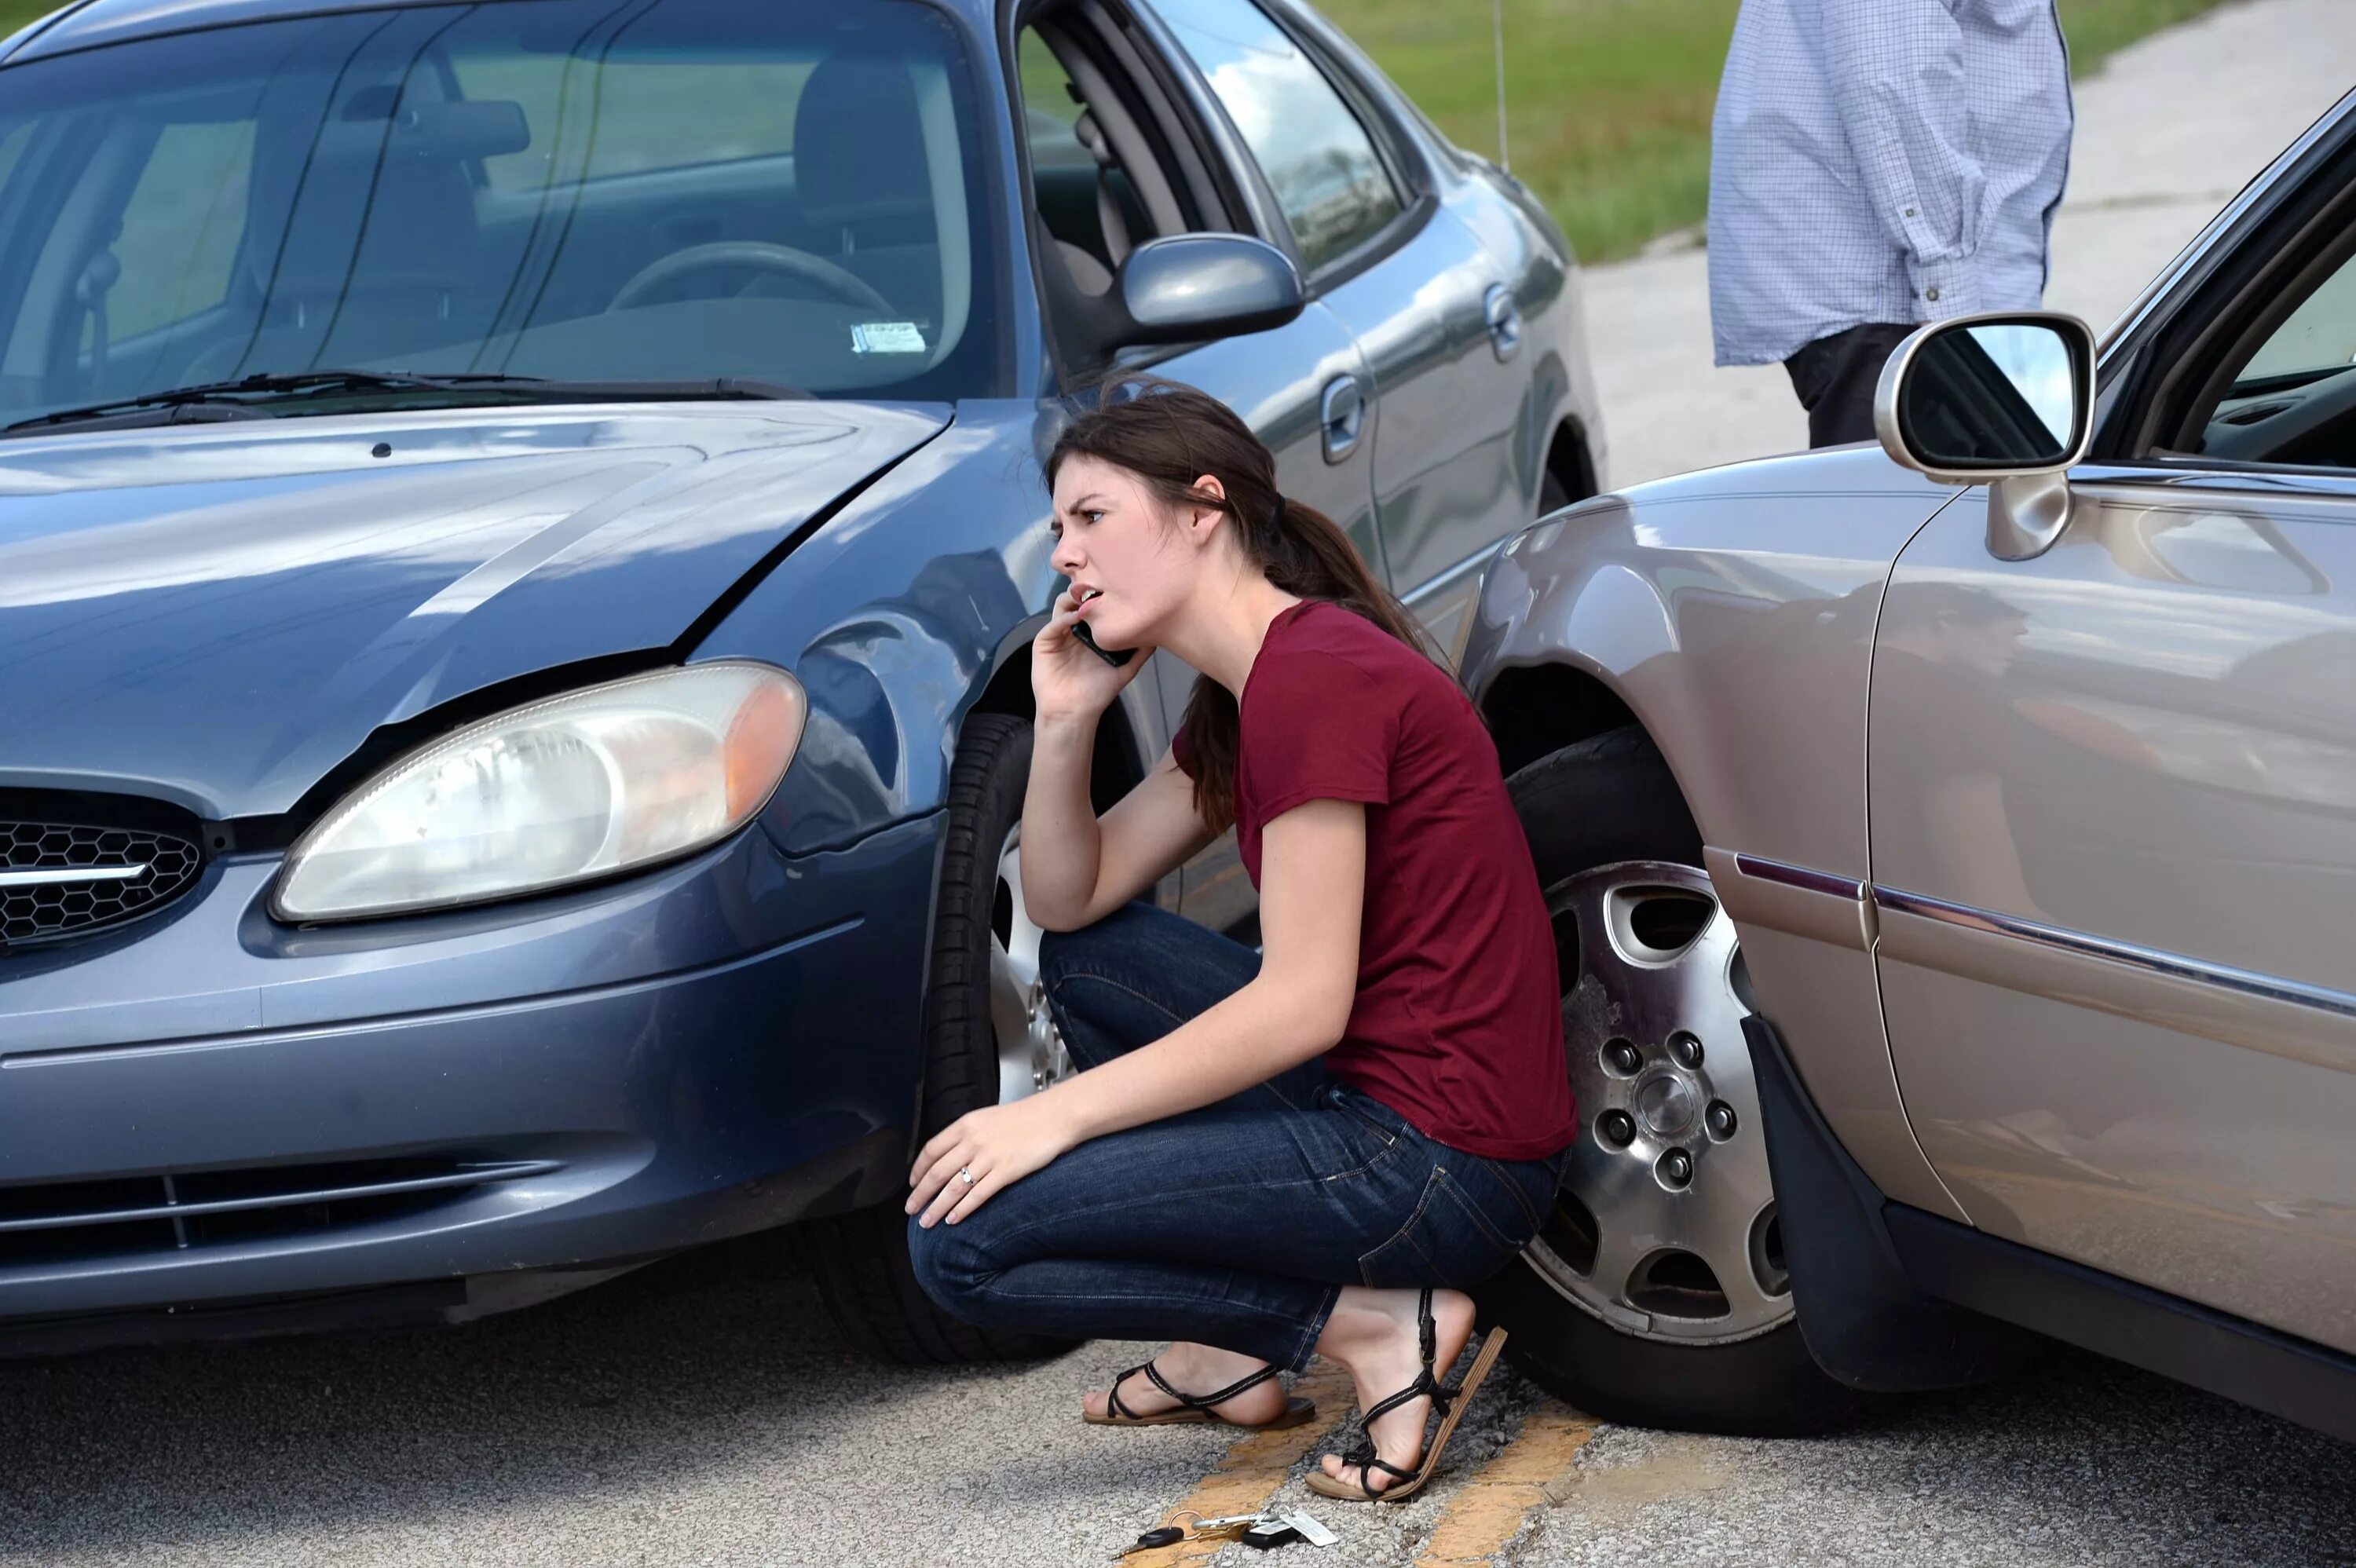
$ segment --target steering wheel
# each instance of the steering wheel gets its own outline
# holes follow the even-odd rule
[[[749,267],[787,275],[817,286],[840,303],[884,315],[892,315],[894,307],[862,279],[822,257],[785,245],[752,240],[724,240],[697,245],[660,257],[637,272],[621,286],[605,309],[609,313],[634,307],[662,286],[688,273],[723,267]]]

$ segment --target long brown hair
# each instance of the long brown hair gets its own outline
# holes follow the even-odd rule
[[[1345,533],[1326,516],[1278,492],[1273,455],[1245,422],[1225,404],[1197,389],[1155,378],[1131,378],[1106,385],[1097,407],[1066,425],[1043,464],[1051,492],[1062,463],[1076,454],[1089,456],[1134,474],[1161,502],[1173,508],[1211,507],[1228,517],[1248,559],[1277,587],[1305,600],[1329,602],[1354,612],[1428,656],[1431,651],[1406,606],[1373,576]],[[1197,813],[1216,830],[1233,823],[1233,794],[1239,740],[1239,712],[1236,696],[1207,676],[1197,677],[1183,721],[1194,762],[1194,798]],[[1225,498],[1194,488],[1205,475],[1218,479]]]

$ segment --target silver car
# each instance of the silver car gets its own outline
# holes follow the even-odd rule
[[[2304,136],[2211,223],[2101,344],[2068,316],[1970,317],[1918,331],[1883,373],[1873,445],[1749,464],[1652,484],[1561,511],[1507,542],[1486,573],[1462,671],[1493,723],[1555,912],[1581,1142],[1553,1224],[1488,1295],[1529,1372],[1591,1412],[1651,1424],[1760,1433],[1817,1429],[1852,1415],[1872,1392],[1957,1385],[2006,1370],[2042,1336],[2065,1340],[2356,1440],[2356,97]]]

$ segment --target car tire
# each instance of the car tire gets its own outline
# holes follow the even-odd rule
[[[1565,485],[1550,469],[1542,473],[1537,514],[1541,518],[1571,504],[1574,498]]]
[[[1001,1056],[991,1005],[993,922],[1007,917],[999,899],[1001,864],[1020,821],[1031,752],[1031,723],[1008,714],[976,714],[965,724],[951,776],[926,1005],[917,1145],[966,1113],[1001,1101]],[[956,1364],[1036,1359],[1069,1349],[1074,1342],[1033,1334],[984,1329],[948,1317],[922,1291],[908,1260],[904,1198],[809,1226],[811,1254],[822,1297],[845,1338],[856,1348],[882,1360],[912,1364]]]
[[[1866,1399],[1829,1378],[1811,1360],[1789,1307],[1788,1279],[1761,1281],[1780,1268],[1780,1244],[1764,1253],[1762,1239],[1776,1236],[1762,1151],[1716,1139],[1704,1124],[1742,1104],[1741,1136],[1757,1137],[1758,1116],[1745,1042],[1727,1020],[1749,1009],[1731,926],[1719,912],[1690,916],[1704,936],[1725,944],[1724,988],[1704,1031],[1709,1045],[1683,1045],[1717,1075],[1701,1088],[1708,1111],[1671,1136],[1648,1167],[1652,1122],[1627,1118],[1610,1131],[1633,1130],[1634,1141],[1617,1148],[1590,1091],[1581,1091],[1581,1132],[1550,1224],[1531,1248],[1477,1292],[1483,1317],[1509,1329],[1506,1355],[1527,1377],[1597,1417],[1641,1425],[1748,1435],[1813,1434],[1849,1424],[1864,1412]],[[1558,944],[1580,939],[1563,925],[1638,919],[1644,905],[1607,901],[1637,895],[1608,881],[1619,873],[1678,886],[1663,891],[1709,907],[1698,833],[1667,764],[1642,730],[1632,725],[1569,746],[1518,770],[1507,783],[1557,923]],[[1566,1027],[1574,1085],[1581,1084],[1581,1053],[1600,1056],[1593,1076],[1610,1081],[1612,1061],[1638,1067],[1606,1094],[1641,1110],[1682,1093],[1669,1053],[1680,1032],[1660,1030],[1658,1009],[1611,995],[1613,977],[1582,944],[1564,957]],[[1724,1285],[1744,1262],[1708,1264],[1657,1244],[1681,1220],[1714,1211],[1675,1208],[1679,1201],[1719,1204],[1739,1218],[1742,1202],[1759,1204],[1744,1253],[1752,1275]],[[1691,1146],[1685,1189],[1655,1190],[1660,1164],[1678,1144]],[[1622,1029],[1645,1038],[1641,1049],[1616,1035],[1598,1051],[1589,1034]],[[1618,1208],[1628,1213],[1621,1232],[1648,1238],[1611,1253]],[[1659,1249],[1622,1275],[1621,1264],[1645,1243]],[[1616,1291],[1612,1282],[1643,1276],[1644,1290]],[[1751,1197],[1719,1198],[1731,1187],[1756,1187]],[[1590,886],[1606,887],[1587,903],[1571,895]],[[1649,1083],[1657,1099],[1634,1098]]]

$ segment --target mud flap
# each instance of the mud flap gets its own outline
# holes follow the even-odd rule
[[[1888,1200],[1847,1153],[1808,1096],[1774,1028],[1754,1014],[1743,1021],[1758,1088],[1783,1241],[1802,1335],[1812,1358],[1833,1378],[1858,1390],[1891,1392],[1956,1387],[1997,1378],[2019,1369],[2036,1352],[2037,1338],[1973,1311],[1933,1299],[1913,1285],[1892,1242],[1884,1217]]]

